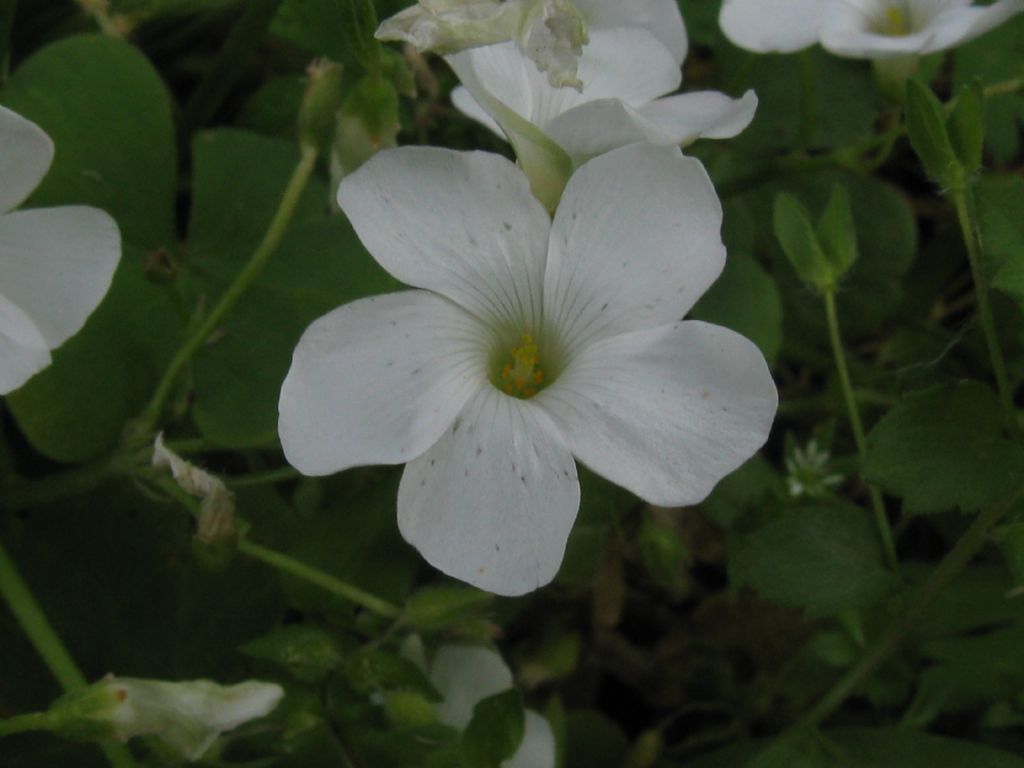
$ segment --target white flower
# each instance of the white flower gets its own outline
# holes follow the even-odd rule
[[[588,38],[586,22],[571,0],[421,0],[418,4],[404,10],[381,24],[376,34],[379,39],[404,41],[414,46],[417,50],[448,54],[480,46],[512,41],[523,54],[530,59],[538,71],[545,73],[552,87],[572,86],[579,89],[582,85],[577,76],[577,61]]]
[[[87,688],[67,694],[56,702],[50,711],[57,731],[86,738],[103,737],[124,740],[139,736],[155,736],[190,761],[198,760],[220,735],[250,721],[267,715],[277,706],[285,692],[276,684],[252,681],[226,687],[205,679],[177,682],[109,676]]]
[[[487,648],[471,646],[444,646],[439,649],[429,670],[429,678],[442,697],[436,708],[438,720],[462,732],[472,719],[474,707],[483,699],[513,688],[512,674],[499,654]],[[555,768],[555,741],[551,726],[545,718],[535,711],[527,710],[525,714],[525,728],[522,742],[514,755],[501,764],[502,768]]]
[[[76,206],[11,212],[38,186],[50,166],[54,152],[52,141],[38,126],[0,106],[0,395],[13,391],[51,362],[50,352],[78,331],[108,290],[120,256],[120,239],[116,224],[106,213],[92,207]]]
[[[721,29],[736,45],[757,52],[790,52],[800,50],[820,41],[826,49],[840,56],[880,60],[924,55],[952,48],[980,36],[1024,9],[1024,0],[1000,0],[988,6],[972,6],[972,0],[724,0],[720,17]]]
[[[361,239],[382,266],[414,290],[355,301],[319,318],[302,336],[281,393],[279,430],[286,458],[303,473],[321,476],[359,465],[408,463],[397,495],[400,531],[437,569],[498,594],[519,595],[550,582],[559,567],[580,500],[574,458],[652,503],[669,507],[696,503],[764,443],[777,405],[777,394],[763,357],[753,344],[729,330],[699,322],[678,322],[718,276],[726,258],[720,235],[721,207],[703,166],[675,149],[639,144],[615,150],[588,163],[572,177],[552,222],[515,165],[496,155],[409,147],[382,153],[342,182],[338,200]]]
[[[702,138],[729,138],[741,132],[752,120],[758,101],[751,90],[738,101],[718,92],[698,92],[664,96],[679,88],[687,44],[685,28],[675,0],[575,0],[586,21],[590,41],[583,46],[577,70],[582,90],[553,87],[514,43],[503,43],[474,48],[446,57],[463,84],[452,93],[453,103],[462,111],[510,141],[539,198],[552,209],[572,168],[595,156],[624,145],[640,141],[677,146]]]

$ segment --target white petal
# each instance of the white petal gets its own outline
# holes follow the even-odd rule
[[[944,50],[966,43],[986,33],[1015,15],[1024,11],[1024,0],[1001,0],[990,5],[961,9],[955,8],[937,16],[929,26],[933,29],[931,40],[921,52],[926,54]]]
[[[44,131],[36,125],[0,105],[0,181],[0,214],[13,209],[23,202],[42,180],[48,170],[54,155],[53,143]]]
[[[665,146],[688,144],[700,138],[729,138],[736,135],[748,126],[756,111],[757,99],[753,91],[748,91],[742,98],[736,100],[718,92],[695,92],[665,97],[637,108],[632,108],[620,101],[607,99],[588,103],[572,109],[550,123],[547,130],[553,139],[567,151],[577,165],[606,152],[631,143],[644,142]]]
[[[529,401],[517,400],[488,387],[477,395],[436,445],[407,466],[401,481],[398,498],[398,525],[404,537],[435,567],[449,575],[496,594],[511,596],[524,594],[550,582],[557,573],[579,505],[579,488],[574,461],[550,419]]]
[[[640,113],[663,132],[672,134],[676,144],[688,144],[700,138],[722,139],[731,138],[742,132],[753,120],[758,104],[757,97],[753,90],[748,90],[740,99],[734,99],[723,93],[711,91],[693,92],[662,98],[640,108]]]
[[[508,760],[502,763],[502,768],[555,768],[555,752],[556,746],[553,732],[547,719],[532,710],[526,710],[525,715],[525,729],[523,739],[516,753]]]
[[[504,132],[498,124],[490,115],[476,100],[464,86],[458,86],[451,92],[451,100],[453,105],[464,114],[482,124],[502,139],[506,139]]]
[[[694,159],[684,157],[678,149],[636,143],[595,158],[578,170],[569,182],[553,223],[545,285],[545,318],[571,352],[592,339],[679,320],[720,274],[726,257],[720,234],[722,208],[704,168]]]
[[[652,33],[672,54],[680,66],[686,56],[688,44],[687,34],[679,8],[677,0],[576,0],[576,5],[587,19],[590,30],[597,30],[628,26],[636,26],[641,27]]]
[[[806,48],[818,42],[821,25],[824,20],[827,0],[724,0],[719,17],[719,23],[726,37],[739,47],[759,53],[779,52],[788,53]]]
[[[486,108],[487,100],[480,92],[485,91],[517,113],[542,129],[564,112],[590,101],[612,98],[634,105],[644,104],[677,88],[681,80],[679,65],[669,51],[648,31],[634,27],[592,31],[590,43],[585,46],[579,64],[579,77],[584,83],[582,92],[569,88],[552,88],[544,74],[539,72],[512,43],[473,49],[446,58],[477,103]],[[491,115],[500,124],[500,116]]]
[[[542,278],[545,266],[549,217],[538,201],[532,196],[526,177],[511,162],[497,155],[478,152],[464,153],[435,148],[408,147],[380,153],[340,183],[338,200],[365,246],[381,265],[403,282],[444,295],[490,323],[505,322],[519,326],[539,320]]]
[[[362,299],[340,307],[315,321],[300,338],[280,396],[279,432],[285,455],[292,465],[307,475],[325,475],[358,465],[402,463],[420,455],[434,444],[483,382],[487,343],[474,319],[444,299],[424,291],[404,292]]]
[[[15,304],[0,293],[0,395],[6,394],[20,387],[32,376],[49,365],[51,361],[49,350],[44,338],[30,318]]]
[[[555,382],[535,398],[563,432],[574,455],[590,468],[649,502],[665,506],[689,505],[702,501],[718,481],[745,462],[766,441],[777,406],[777,392],[762,354],[753,343],[726,328],[692,321],[612,337],[594,344],[577,357]]]
[[[120,258],[120,235],[116,224],[110,216],[99,209],[83,206],[63,207],[20,211],[0,217],[0,285],[7,296],[17,303],[32,319],[52,350],[80,329],[107,292]]]
[[[499,654],[490,649],[476,646],[444,646],[439,649],[431,667],[430,678],[434,686],[442,696],[442,700],[437,706],[437,715],[441,722],[459,730],[464,729],[471,720],[474,707],[482,700],[512,687],[513,683],[511,672]]]

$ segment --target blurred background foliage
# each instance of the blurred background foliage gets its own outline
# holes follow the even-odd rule
[[[382,618],[247,556],[209,557],[193,539],[193,518],[125,453],[126,428],[143,409],[196,312],[223,292],[261,240],[299,156],[295,125],[312,57],[341,62],[348,94],[363,72],[346,36],[343,3],[331,0],[115,0],[98,17],[91,2],[21,1],[5,34],[9,63],[0,102],[43,126],[58,146],[54,167],[27,205],[92,204],[116,216],[126,248],[110,294],[82,332],[55,353],[55,364],[0,405],[0,536],[87,678],[122,675],[229,682],[255,676],[286,685],[287,701],[273,716],[226,738],[205,763],[262,766],[450,766],[459,764],[459,736],[418,716],[434,692],[398,653],[401,639],[414,631],[429,645],[493,641],[507,659],[529,706],[546,713],[557,735],[561,768],[729,767],[1024,768],[1024,508],[1019,499],[1024,450],[1005,430],[975,309],[970,270],[953,209],[926,176],[865,62],[842,60],[816,48],[800,56],[756,56],[731,46],[718,31],[716,0],[679,0],[692,39],[683,88],[759,94],[755,123],[736,140],[699,143],[687,150],[705,162],[723,198],[729,266],[692,314],[734,328],[757,342],[772,366],[782,401],[771,442],[696,509],[656,509],[585,473],[582,506],[561,573],[553,585],[523,599],[494,599],[440,578],[398,536],[394,514],[397,469],[359,469],[319,481],[289,472],[276,441],[277,395],[297,339],[310,321],[343,302],[399,286],[374,263],[331,202],[332,175],[326,152],[270,265],[192,364],[162,425],[176,450],[227,480],[252,539],[404,608],[400,620]],[[975,80],[993,88],[985,106],[985,169],[975,180],[980,240],[1011,383],[1024,379],[1024,89],[1024,15],[980,40],[925,62],[925,74],[944,101]],[[817,219],[837,183],[848,192],[860,256],[835,293],[855,392],[868,432],[863,474],[833,363],[821,300],[798,276],[775,236],[772,208],[780,192],[793,196]],[[390,59],[396,85],[398,142],[509,152],[497,139],[453,109],[446,96],[456,81],[441,60],[405,52]],[[45,707],[61,692],[8,612],[0,611],[0,717]],[[21,735],[0,743],[4,768],[104,765],[95,747]],[[900,572],[888,565],[872,519],[865,479],[881,487],[894,527]],[[1002,521],[981,531],[968,563],[943,558],[996,507]],[[135,748],[140,765],[168,765],[159,749]],[[401,9],[403,0],[378,0],[381,19]]]

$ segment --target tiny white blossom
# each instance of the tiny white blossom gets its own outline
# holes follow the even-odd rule
[[[741,132],[752,121],[758,100],[751,90],[739,99],[709,91],[670,95],[681,85],[681,66],[687,51],[687,35],[675,0],[576,0],[576,6],[586,22],[588,41],[582,48],[577,67],[580,89],[558,88],[543,76],[515,43],[489,44],[449,55],[447,59],[463,84],[451,94],[455,106],[513,144],[520,163],[533,182],[535,194],[552,209],[568,174],[586,160],[615,148],[640,141],[669,146],[685,145],[699,138],[730,138]],[[563,168],[551,170],[564,157]]]
[[[116,223],[105,213],[93,207],[71,206],[13,212],[43,180],[53,159],[54,146],[39,126],[0,106],[0,396],[18,388],[51,362],[50,352],[79,330],[108,290],[120,257],[120,238]]]
[[[500,156],[429,148],[404,148],[381,153],[341,183],[338,200],[364,244],[381,265],[413,290],[354,301],[317,320],[301,337],[281,393],[279,431],[287,459],[303,473],[321,476],[359,465],[407,463],[398,494],[399,530],[437,569],[498,594],[519,595],[550,582],[559,568],[581,496],[573,457],[649,502],[666,507],[696,504],[765,442],[777,405],[777,394],[764,358],[751,342],[726,329],[696,321],[679,322],[725,265],[721,206],[703,166],[676,149],[637,143],[595,158],[575,173],[552,220],[532,194],[521,170]]]
[[[795,445],[790,455],[785,458],[785,465],[787,472],[786,483],[790,496],[797,498],[804,496],[815,498],[820,497],[841,484],[843,480],[842,475],[828,473],[828,466],[830,459],[830,453],[818,445],[817,439],[813,438],[804,446]]]
[[[952,48],[976,38],[1024,10],[1024,0],[999,0],[989,5],[973,5],[971,0],[723,0],[720,21],[723,33],[738,46],[760,53],[797,51],[819,42],[829,51],[840,56],[881,60],[920,56]]]

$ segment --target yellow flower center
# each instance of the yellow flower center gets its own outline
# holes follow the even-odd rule
[[[511,354],[511,361],[506,363],[501,369],[499,386],[505,394],[522,399],[528,399],[534,396],[544,384],[545,378],[540,364],[538,347],[530,335],[526,334],[522,338],[518,346],[513,348]]]
[[[881,33],[886,35],[899,37],[908,35],[911,31],[910,26],[910,20],[907,12],[904,7],[891,5],[886,8],[882,25]]]

